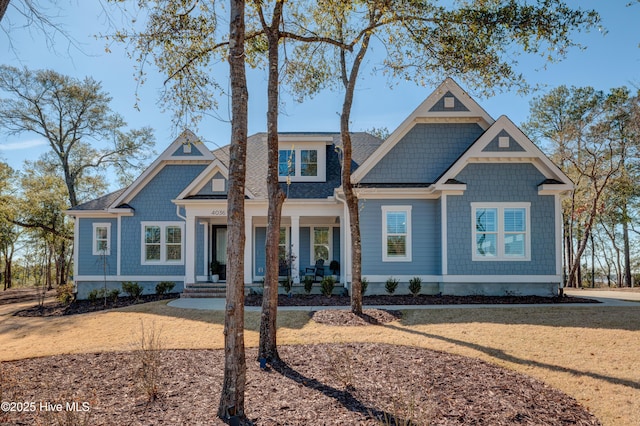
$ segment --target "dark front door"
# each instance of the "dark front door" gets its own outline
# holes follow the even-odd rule
[[[212,260],[215,260],[221,265],[219,273],[220,277],[220,280],[225,281],[226,279],[227,250],[227,226],[222,226],[214,225],[212,228]]]

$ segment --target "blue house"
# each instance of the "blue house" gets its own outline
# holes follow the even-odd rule
[[[369,293],[383,292],[384,283],[390,276],[401,281],[399,292],[406,292],[409,279],[420,276],[426,294],[556,295],[562,282],[562,238],[561,199],[574,188],[570,180],[504,115],[494,121],[453,79],[447,79],[384,141],[366,133],[353,133],[353,181],[359,198],[362,245],[362,275],[370,281]],[[136,281],[151,293],[159,281],[174,281],[178,290],[190,295],[213,280],[211,263],[220,265],[218,274],[224,287],[224,266],[231,260],[226,258],[227,186],[229,155],[228,146],[210,152],[191,131],[185,131],[128,187],[73,208],[66,213],[75,218],[74,276],[80,298],[86,297],[91,290],[106,285],[119,289],[122,281]],[[349,220],[341,184],[341,141],[339,133],[283,133],[279,135],[281,185],[287,195],[282,212],[280,253],[295,284],[300,282],[322,258],[324,274],[332,274],[328,267],[334,259],[339,265],[338,282],[349,290],[351,263]],[[265,132],[249,136],[247,160],[245,278],[249,287],[264,277],[267,200],[267,149]]]

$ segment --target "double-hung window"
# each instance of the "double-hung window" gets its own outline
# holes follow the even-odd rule
[[[106,256],[110,255],[111,241],[111,223],[93,223],[93,241],[92,254]]]
[[[472,211],[473,246],[472,259],[478,261],[504,260],[527,261],[531,259],[530,248],[531,231],[530,226],[530,203],[471,203]]]
[[[312,256],[311,263],[313,264],[320,259],[323,259],[328,266],[331,255],[331,227],[312,227]]]
[[[411,246],[411,206],[382,206],[382,246],[383,261],[387,262],[400,261],[412,261]]]
[[[181,222],[142,222],[142,264],[183,264],[183,244],[184,224]]]

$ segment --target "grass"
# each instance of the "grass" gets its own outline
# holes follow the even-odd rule
[[[474,357],[535,377],[573,396],[591,411],[606,425],[633,425],[640,416],[640,307],[565,307],[444,309],[405,311],[401,321],[379,326],[357,327],[334,327],[313,323],[305,311],[280,311],[278,317],[278,340],[280,345],[316,343],[359,342],[374,342],[411,345]],[[138,332],[141,322],[154,324],[161,329],[165,348],[203,349],[223,347],[223,312],[187,310],[168,307],[164,301],[78,316],[47,318],[32,318],[0,316],[0,361],[57,354],[130,350],[132,336]],[[246,312],[246,346],[257,346],[260,312]]]

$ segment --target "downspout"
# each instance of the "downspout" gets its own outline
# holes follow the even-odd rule
[[[351,265],[347,265],[347,252],[348,248],[346,243],[347,237],[346,233],[349,231],[346,228],[346,223],[344,218],[346,218],[348,214],[346,203],[346,198],[339,198],[342,196],[344,197],[344,194],[341,194],[338,189],[334,189],[334,195],[335,199],[343,204],[343,219],[340,225],[344,236],[341,240],[343,247],[341,247],[341,257],[344,259],[341,259],[341,270],[344,272],[341,272],[341,280],[343,285],[346,289],[347,280],[346,279],[346,272]]]
[[[176,205],[176,215],[180,218],[184,220],[186,223],[186,216],[181,215],[180,212],[180,205]]]

